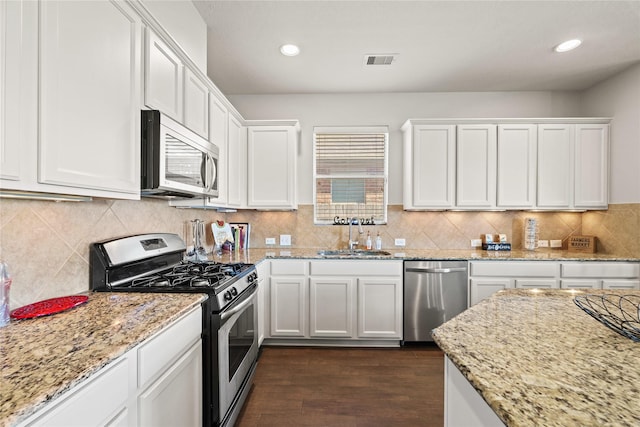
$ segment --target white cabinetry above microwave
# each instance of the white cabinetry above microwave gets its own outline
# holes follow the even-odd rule
[[[2,2],[0,16],[2,32],[0,47],[0,80],[1,84],[0,139],[1,165],[0,188],[4,191],[21,191],[128,199],[139,199],[140,139],[140,103],[142,43],[142,21],[128,3],[101,0],[88,2]]]
[[[609,118],[590,118],[570,119],[554,118],[550,119],[439,119],[409,120],[402,127],[404,134],[404,172],[403,201],[405,210],[508,210],[512,209],[571,210],[604,209],[608,207]]]
[[[207,83],[203,81],[191,70],[184,64],[176,52],[155,33],[148,27],[145,36],[145,105],[151,109],[155,109],[183,124],[194,132],[207,139],[209,135],[208,92]]]

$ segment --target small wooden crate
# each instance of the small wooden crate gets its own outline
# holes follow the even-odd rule
[[[570,236],[568,242],[568,251],[575,252],[596,253],[596,236]]]

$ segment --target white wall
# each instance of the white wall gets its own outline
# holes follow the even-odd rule
[[[312,204],[312,134],[314,126],[349,125],[388,125],[390,130],[389,172],[389,204],[402,204],[402,141],[400,127],[408,118],[528,117],[557,117],[577,116],[580,110],[578,92],[457,92],[453,93],[400,93],[378,94],[331,94],[269,95],[229,95],[229,99],[245,119],[299,119],[301,126],[301,141],[299,149],[298,178],[298,200],[300,204]]]
[[[610,204],[633,203],[640,203],[640,64],[636,64],[621,73],[598,84],[583,93],[581,102],[583,115],[612,117],[611,127],[610,166]]]
[[[172,36],[204,74],[206,74],[207,68],[207,26],[203,19],[193,4],[191,0],[142,0],[151,13]]]

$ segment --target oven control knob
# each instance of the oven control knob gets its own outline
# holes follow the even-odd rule
[[[232,292],[229,290],[224,293],[224,299],[227,301],[231,301],[233,298]]]
[[[232,287],[230,291],[232,296],[234,296],[234,297],[238,295],[238,292],[236,288],[234,287]]]

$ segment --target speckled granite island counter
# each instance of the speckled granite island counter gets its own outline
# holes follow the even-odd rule
[[[576,295],[587,293],[631,294],[640,295],[639,291],[517,290],[500,291],[492,297],[479,303],[433,331],[434,339],[457,369],[505,424],[511,426],[640,426],[640,345],[606,327],[581,310],[572,300]]]
[[[100,293],[90,293],[88,302],[68,311],[45,317],[15,321],[0,329],[0,359],[1,367],[0,398],[0,426],[13,425],[33,413],[55,397],[61,394],[191,310],[207,298],[204,294]]]

